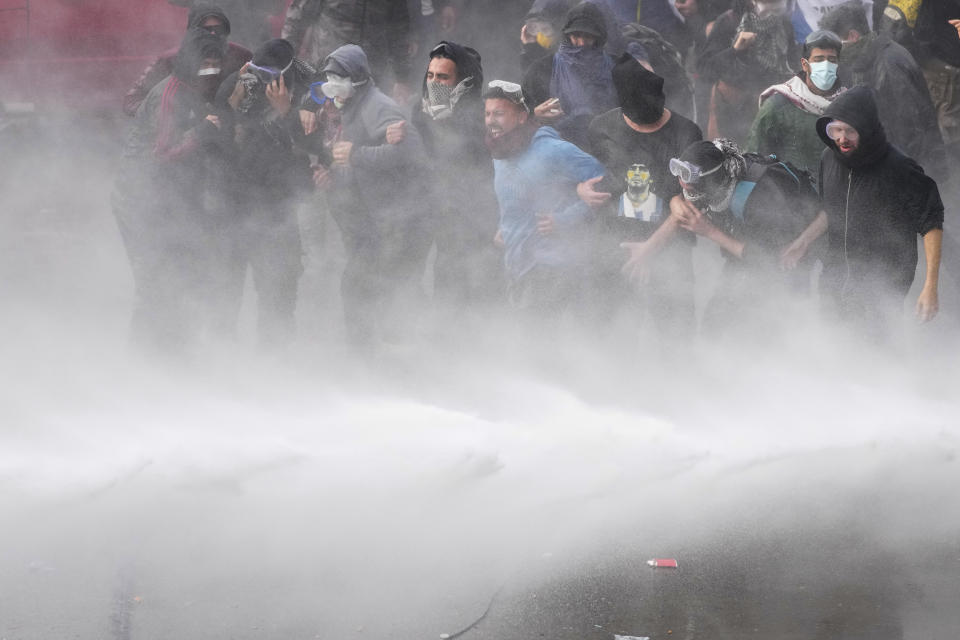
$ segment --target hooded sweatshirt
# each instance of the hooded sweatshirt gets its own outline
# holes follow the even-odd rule
[[[164,52],[147,68],[123,98],[122,109],[124,114],[133,117],[150,90],[172,73],[174,64],[179,48]],[[217,86],[228,76],[237,71],[253,57],[251,51],[232,42],[225,42],[226,49],[221,65],[221,71],[216,81]],[[204,3],[196,3],[188,15],[188,29],[199,27],[205,19],[212,16],[220,19],[227,28],[227,36],[230,32],[230,22],[223,10],[216,5]],[[207,99],[214,98],[212,93]]]
[[[453,211],[470,216],[470,223],[486,229],[491,238],[496,228],[496,205],[493,189],[493,167],[489,153],[485,147],[484,104],[481,98],[483,79],[480,55],[471,48],[446,42],[457,70],[457,83],[471,77],[469,87],[457,102],[448,118],[435,120],[425,113],[419,100],[413,107],[412,122],[422,138],[431,175],[432,194],[438,207],[444,214]],[[424,78],[422,96],[427,97],[427,84]]]
[[[525,95],[529,96],[532,108],[553,97],[559,98],[565,116],[553,126],[566,139],[585,149],[587,129],[592,118],[618,106],[617,97],[612,78],[613,60],[604,50],[608,32],[603,12],[595,5],[588,2],[582,2],[569,11],[564,28],[563,42],[553,56],[544,58],[534,63],[524,77],[523,86]],[[581,31],[592,34],[598,39],[593,46],[576,47],[570,42],[569,32]]]
[[[408,118],[400,106],[375,86],[364,50],[357,45],[347,44],[336,49],[325,60],[324,69],[349,77],[355,86],[355,92],[342,107],[341,140],[354,143],[349,166],[333,165],[337,199],[340,206],[357,206],[377,219],[408,218],[420,212],[421,207],[415,204],[418,188],[416,177],[422,170],[424,159],[422,140],[415,127],[407,127],[405,139],[397,144],[386,144],[386,130],[388,125]]]
[[[913,282],[918,259],[916,237],[943,226],[943,206],[936,184],[917,163],[888,142],[879,115],[872,89],[859,85],[839,96],[816,123],[817,133],[827,147],[821,156],[820,177],[821,203],[828,216],[828,252],[823,275],[827,290],[842,297],[849,291],[866,285],[870,291],[881,286],[903,298]],[[843,155],[826,133],[826,126],[835,119],[851,125],[859,134],[859,147],[848,156]]]

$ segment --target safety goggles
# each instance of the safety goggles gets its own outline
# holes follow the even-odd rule
[[[487,89],[484,93],[484,98],[503,98],[521,106],[525,109],[530,111],[524,99],[521,85],[512,82],[501,80],[493,80],[488,83]]]
[[[704,172],[701,167],[677,158],[672,158],[669,163],[669,169],[672,175],[679,178],[683,182],[687,184],[693,184],[698,182],[701,178],[714,173],[720,170],[722,166],[722,162],[715,167]]]
[[[856,129],[844,123],[837,121],[832,121],[826,125],[826,135],[832,140],[837,141],[842,137],[853,142],[857,142],[859,139],[859,134]]]
[[[224,37],[228,34],[226,26],[222,24],[216,25],[204,26],[200,27],[205,31],[213,35],[220,37]]]
[[[253,73],[259,77],[266,85],[276,80],[292,66],[293,60],[284,68],[282,70],[275,67],[263,66],[256,65],[252,61],[248,63],[248,72]]]
[[[429,51],[429,58],[442,57],[453,59],[455,55],[452,48],[445,42],[441,42]]]

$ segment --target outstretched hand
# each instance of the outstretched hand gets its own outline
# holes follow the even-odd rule
[[[601,175],[582,182],[577,185],[577,194],[583,202],[592,208],[599,207],[608,201],[613,195],[607,192],[600,192],[595,190],[595,185],[605,177]]]

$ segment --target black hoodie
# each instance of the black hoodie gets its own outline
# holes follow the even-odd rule
[[[497,221],[496,199],[493,190],[493,167],[489,153],[485,145],[484,104],[481,95],[484,86],[480,55],[474,49],[445,41],[456,67],[458,83],[468,77],[473,77],[470,90],[455,104],[451,118],[435,120],[423,112],[421,100],[415,101],[411,120],[423,139],[431,177],[430,192],[437,210],[445,215],[452,211],[459,212],[464,221],[481,230],[489,237],[495,232]],[[424,78],[422,96],[426,96],[426,79]]]
[[[820,177],[821,202],[827,214],[829,247],[823,275],[826,290],[842,296],[852,288],[883,288],[900,296],[905,296],[913,281],[918,258],[916,237],[943,226],[943,206],[935,181],[926,175],[920,166],[888,142],[879,118],[873,91],[866,86],[857,86],[839,96],[816,123],[817,132],[827,147],[821,156]],[[826,135],[826,127],[834,118],[854,127],[860,135],[858,148],[848,156],[841,154],[835,143]]]

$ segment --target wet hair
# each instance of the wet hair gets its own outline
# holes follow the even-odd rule
[[[819,22],[819,28],[837,34],[843,39],[851,30],[855,30],[863,36],[871,32],[867,19],[866,8],[860,0],[849,0],[828,11]]]

